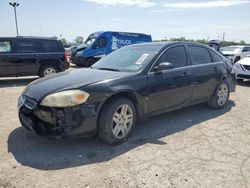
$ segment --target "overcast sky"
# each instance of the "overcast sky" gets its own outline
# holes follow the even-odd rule
[[[20,4],[17,10],[19,29],[19,34],[27,36],[58,36],[60,34],[70,42],[77,36],[82,36],[86,39],[89,34],[96,31],[113,30],[111,31],[138,32],[151,34],[153,39],[157,39],[177,37],[182,37],[197,39],[215,39],[222,38],[223,32],[225,32],[225,40],[244,40],[250,44],[250,0],[193,0],[189,1],[185,0],[124,0],[17,0]],[[16,33],[15,29],[13,8],[8,4],[9,0],[0,0],[0,36],[14,36]]]

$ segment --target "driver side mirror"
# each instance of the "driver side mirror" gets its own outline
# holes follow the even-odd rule
[[[154,67],[154,71],[157,72],[159,71],[173,69],[174,67],[174,65],[172,63],[168,62],[163,62],[158,65],[159,66]]]

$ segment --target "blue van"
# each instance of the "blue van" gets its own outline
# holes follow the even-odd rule
[[[79,48],[73,53],[71,59],[71,63],[81,66],[88,67],[92,65],[101,58],[114,51],[124,46],[134,44],[148,42],[152,42],[152,40],[151,35],[143,34],[139,33],[117,32],[110,31],[106,31],[104,32],[96,32],[91,34],[87,39],[84,44],[81,44]]]

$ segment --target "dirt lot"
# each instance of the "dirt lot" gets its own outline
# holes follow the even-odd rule
[[[39,137],[21,128],[18,120],[16,106],[18,98],[25,86],[35,79],[31,78],[22,79],[0,79],[0,183],[0,187],[98,187],[211,187],[230,187],[235,188],[250,187],[250,81],[237,86],[237,92],[231,95],[229,103],[225,109],[214,111],[203,104],[180,110],[155,117],[147,121],[138,124],[128,142],[118,146],[110,146],[105,144],[96,137],[84,139],[73,139],[67,140]]]

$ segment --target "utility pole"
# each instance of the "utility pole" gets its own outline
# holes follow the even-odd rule
[[[225,32],[223,32],[223,39],[222,37],[224,43],[225,39]]]
[[[19,5],[19,3],[13,2],[14,3],[10,2],[9,5],[10,5],[14,8],[15,22],[16,26],[16,30],[17,36],[19,36],[18,27],[17,20],[16,7],[20,6]]]

